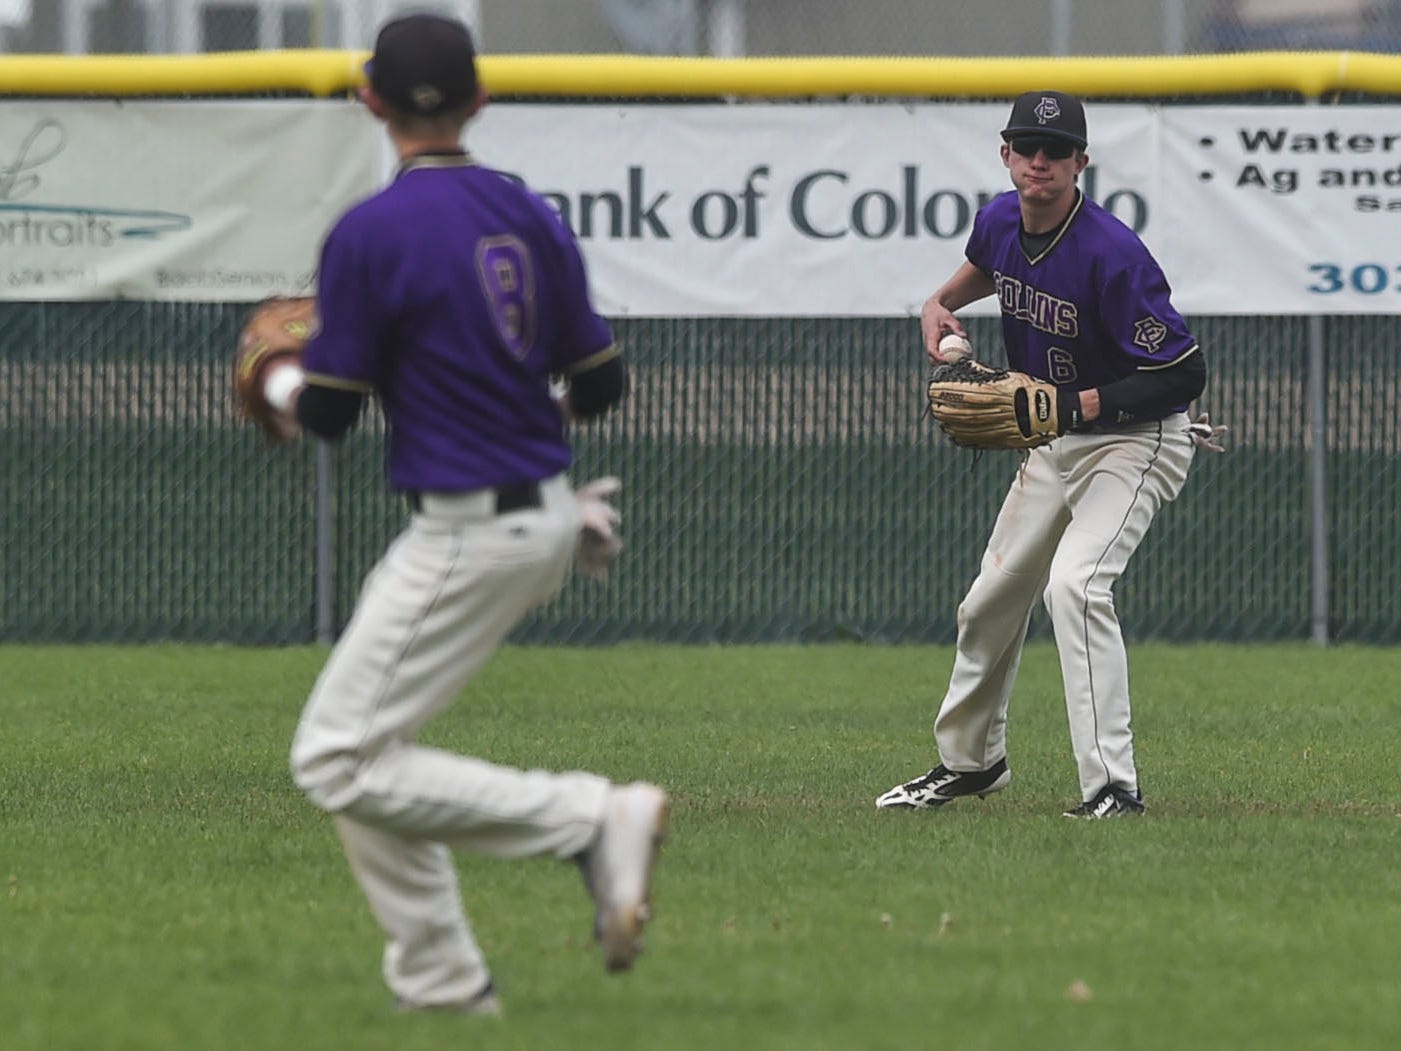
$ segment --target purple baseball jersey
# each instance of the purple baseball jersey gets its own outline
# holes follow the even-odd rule
[[[388,424],[387,467],[390,485],[395,489],[452,492],[544,479],[565,470],[572,460],[562,418],[549,393],[549,376],[580,371],[617,354],[609,326],[591,305],[583,261],[570,231],[545,201],[497,171],[478,166],[465,154],[415,157],[383,191],[351,208],[333,227],[322,248],[318,293],[322,329],[307,345],[304,362],[310,383],[377,393]]]
[[[965,253],[971,263],[992,277],[1001,310],[1004,341],[1010,367],[1075,391],[1101,387],[1141,370],[1161,369],[1176,363],[1197,348],[1197,342],[1170,301],[1170,288],[1162,270],[1137,235],[1112,215],[1080,193],[1059,234],[1036,258],[1028,258],[1020,244],[1021,217],[1017,192],[1007,191],[992,200],[979,211]]]

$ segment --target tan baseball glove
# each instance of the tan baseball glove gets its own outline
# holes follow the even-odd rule
[[[284,442],[296,437],[297,427],[287,414],[279,411],[268,401],[266,387],[268,379],[276,369],[289,365],[300,367],[304,347],[317,328],[316,305],[313,297],[276,297],[261,302],[252,309],[241,332],[234,363],[234,392],[241,416],[257,424],[273,442]]]
[[[1030,449],[1048,443],[1079,422],[1068,418],[1069,411],[1063,400],[1066,392],[1022,372],[998,369],[969,358],[936,367],[929,382],[927,392],[930,409],[941,428],[956,445],[978,449]]]

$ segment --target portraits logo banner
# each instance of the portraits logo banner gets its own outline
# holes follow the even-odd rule
[[[321,239],[340,210],[376,187],[376,128],[354,104],[286,102],[15,102],[0,106],[0,299],[44,300],[129,299],[191,301],[249,300],[311,289]]]

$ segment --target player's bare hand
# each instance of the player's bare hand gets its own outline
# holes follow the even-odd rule
[[[1187,431],[1197,450],[1210,453],[1225,453],[1224,436],[1229,430],[1229,426],[1224,424],[1211,425],[1208,413],[1202,413],[1195,421],[1189,424]]]
[[[301,437],[302,431],[296,417],[285,411],[279,411],[266,423],[270,435],[275,442],[291,442]]]
[[[921,314],[921,326],[926,352],[931,365],[941,364],[944,360],[939,351],[939,342],[946,334],[953,333],[966,338],[967,334],[962,324],[952,312],[933,296],[924,304]]]

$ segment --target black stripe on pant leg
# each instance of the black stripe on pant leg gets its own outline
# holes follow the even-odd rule
[[[1147,479],[1158,458],[1162,447],[1163,433],[1162,422],[1158,423],[1157,446],[1142,472],[1137,487],[1119,527],[1096,562],[1093,570],[1086,582],[1082,600],[1083,611],[1082,626],[1089,683],[1096,751],[1105,770],[1107,786],[1109,782],[1110,774],[1100,746],[1097,705],[1094,686],[1093,663],[1090,657],[1091,653],[1088,623],[1088,592],[1090,584],[1107,554],[1112,550],[1115,542],[1122,533],[1143,489]]]

